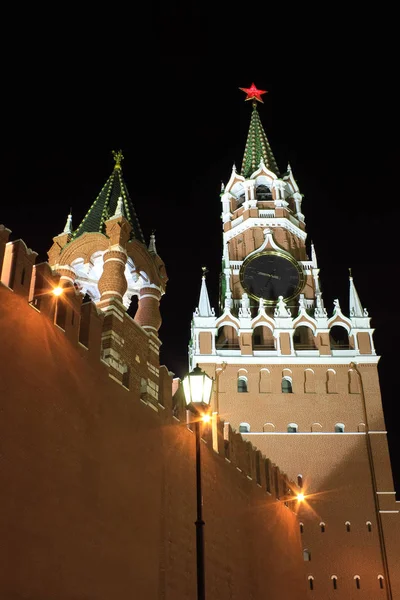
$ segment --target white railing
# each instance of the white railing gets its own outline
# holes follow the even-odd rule
[[[259,217],[264,218],[274,218],[275,216],[275,210],[271,209],[273,210],[259,210]]]

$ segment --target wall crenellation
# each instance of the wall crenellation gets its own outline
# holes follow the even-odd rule
[[[47,319],[51,320],[56,328],[63,333],[68,340],[95,368],[108,369],[110,379],[157,412],[163,418],[180,425],[185,424],[190,430],[180,379],[173,379],[173,374],[164,366],[158,364],[158,353],[154,351],[154,336],[146,331],[126,313],[111,305],[105,314],[91,301],[85,301],[73,284],[64,283],[63,294],[55,298],[52,290],[59,284],[60,275],[52,270],[48,263],[34,264],[37,254],[28,248],[22,240],[8,242],[10,231],[0,224],[0,264],[1,284],[26,299],[30,306]],[[213,451],[249,480],[277,499],[287,498],[297,486],[254,446],[214,413],[214,425],[204,426],[201,439]]]

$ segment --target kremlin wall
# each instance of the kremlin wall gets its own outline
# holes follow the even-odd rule
[[[101,307],[85,299],[64,272],[64,293],[56,298],[51,291],[60,283],[60,274],[45,263],[35,265],[36,254],[20,240],[10,241],[10,231],[0,224],[0,482],[1,486],[0,531],[0,600],[157,600],[179,600],[196,598],[196,559],[195,522],[196,515],[195,440],[178,379],[158,359],[159,342],[157,332],[129,315],[114,297]],[[295,502],[289,495],[296,487],[277,466],[214,415],[211,424],[202,426],[203,515],[205,523],[205,554],[206,596],[208,600],[305,599],[306,591],[303,557]]]

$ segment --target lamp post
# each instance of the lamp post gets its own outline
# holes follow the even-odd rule
[[[200,449],[201,445],[200,434],[200,421],[209,416],[209,412],[213,380],[197,366],[183,379],[183,386],[186,404],[186,407],[198,417],[194,422],[196,449],[196,495],[197,501],[196,538],[197,580],[197,596],[198,600],[205,600],[205,581],[204,558],[204,524],[202,513],[201,467],[201,458]]]

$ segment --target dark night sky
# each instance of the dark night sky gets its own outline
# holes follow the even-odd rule
[[[109,64],[101,74],[91,69],[89,60],[77,75],[66,59],[58,68],[58,77],[27,62],[19,80],[10,85],[3,117],[0,221],[12,230],[12,240],[20,237],[45,260],[53,236],[61,232],[71,206],[76,227],[113,169],[111,150],[122,148],[125,157],[123,172],[146,239],[156,229],[157,250],[165,262],[169,278],[167,293],[161,303],[163,322],[160,335],[163,342],[161,360],[180,377],[186,374],[191,315],[197,305],[203,264],[209,268],[208,286],[212,304],[217,309],[218,276],[222,250],[220,184],[229,180],[233,162],[240,168],[252,107],[238,87],[248,87],[254,81],[258,88],[269,90],[258,110],[280,169],[285,170],[288,160],[304,197],[303,206],[309,240],[315,243],[325,304],[331,315],[334,298],[339,298],[344,313],[348,312],[348,267],[352,268],[354,280],[362,303],[371,316],[377,353],[382,355],[379,368],[396,488],[400,490],[400,448],[395,429],[397,396],[394,392],[395,340],[399,269],[396,225],[399,220],[399,194],[394,177],[399,164],[397,101],[391,78],[384,76],[372,86],[369,77],[356,70],[340,85],[333,75],[314,76],[304,83],[294,82],[289,73],[273,84],[263,59],[240,67],[232,61],[209,58],[162,58],[158,56],[117,72]]]

